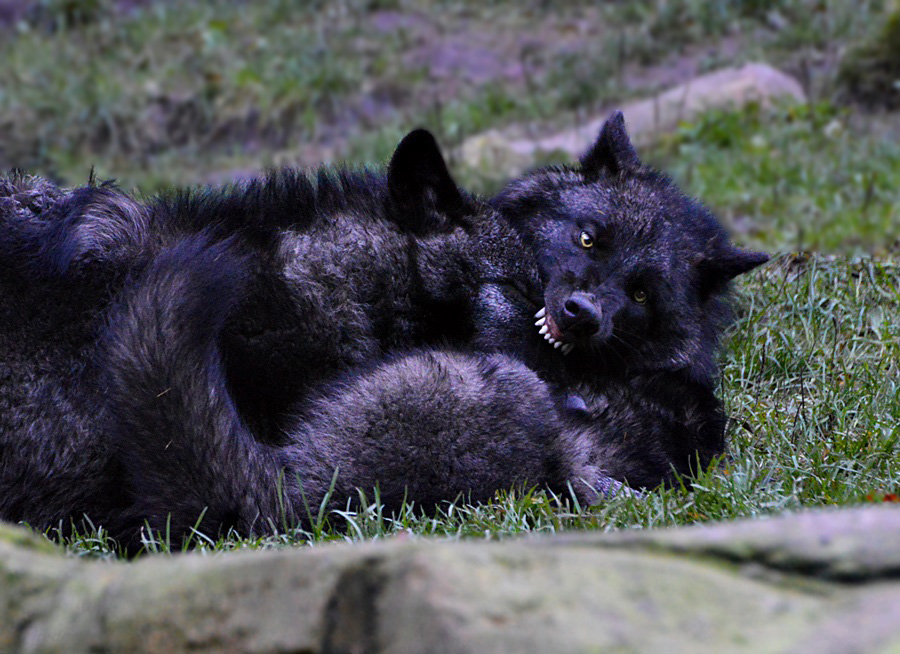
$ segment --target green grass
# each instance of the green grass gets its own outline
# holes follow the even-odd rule
[[[738,231],[738,239],[746,245],[775,250],[815,250],[855,255],[869,253],[883,256],[898,248],[895,240],[900,233],[900,141],[859,123],[867,119],[824,102],[808,106],[786,106],[768,112],[753,106],[739,112],[711,112],[694,123],[683,125],[653,156],[659,166],[671,173],[687,190],[710,205],[723,221]]]

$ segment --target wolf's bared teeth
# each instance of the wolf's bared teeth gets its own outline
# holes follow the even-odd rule
[[[548,340],[552,340],[552,336],[548,333],[546,334],[544,334],[544,339],[550,341]]]
[[[534,317],[537,319],[543,318],[545,316],[546,312],[546,307],[543,307],[536,313]]]
[[[551,338],[547,339],[550,344],[555,346],[557,342],[554,338],[550,337]]]
[[[563,345],[562,342],[556,341],[553,344],[554,348],[558,349],[559,348]]]
[[[541,327],[542,326],[546,323],[546,317],[543,317],[535,322],[535,326]]]
[[[569,343],[562,346],[561,350],[564,355],[568,355],[574,348],[574,344]]]
[[[543,335],[547,333],[549,329],[547,325],[543,325],[539,331],[539,334]]]

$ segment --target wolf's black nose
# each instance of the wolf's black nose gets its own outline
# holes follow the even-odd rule
[[[579,336],[589,336],[597,332],[600,326],[600,313],[598,308],[587,295],[580,293],[574,293],[564,304],[560,326],[564,331],[571,332]]]

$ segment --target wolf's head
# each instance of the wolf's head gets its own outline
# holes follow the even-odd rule
[[[478,349],[506,351],[519,347],[522,340],[522,324],[542,303],[542,286],[535,258],[516,227],[489,203],[460,189],[451,177],[436,141],[428,131],[418,129],[407,135],[399,144],[388,165],[387,182],[390,204],[387,211],[403,231],[416,236],[414,256],[423,288],[441,304],[455,308],[453,315],[447,315],[441,329],[442,338],[451,337],[459,331],[459,324],[465,324],[466,339],[473,337]]]
[[[731,279],[767,261],[768,255],[737,249],[716,219],[703,205],[682,193],[669,178],[641,163],[629,139],[621,113],[616,113],[605,123],[594,145],[582,156],[579,166],[544,168],[511,183],[492,202],[519,230],[537,259],[544,291],[544,306],[537,312],[535,330],[566,359],[568,368],[644,371],[688,369],[699,379],[709,378],[715,370],[713,357],[720,331],[729,314],[723,300]]]

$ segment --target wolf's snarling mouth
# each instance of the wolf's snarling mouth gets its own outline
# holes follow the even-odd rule
[[[574,344],[570,343],[563,344],[561,340],[562,334],[545,307],[542,307],[535,315],[536,321],[535,326],[539,328],[539,334],[551,345],[556,349],[560,349],[564,355],[569,354],[574,348]]]

